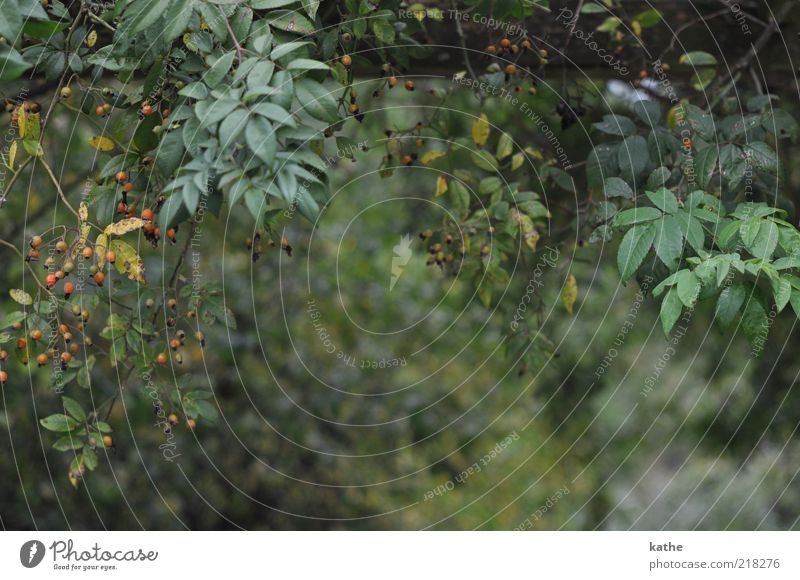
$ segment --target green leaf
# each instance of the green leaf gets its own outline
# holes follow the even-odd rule
[[[666,295],[662,303],[660,311],[660,317],[664,333],[667,337],[677,321],[680,317],[683,308],[683,304],[678,296],[676,289],[672,288]]]
[[[716,145],[711,145],[697,152],[693,160],[695,167],[695,176],[699,187],[706,188],[710,181],[716,167],[718,158],[718,150]],[[691,163],[691,158],[687,159]]]
[[[385,20],[374,20],[372,23],[372,29],[377,39],[384,45],[390,45],[394,43],[395,39],[395,29],[390,23]]]
[[[715,310],[715,320],[722,331],[726,330],[736,318],[747,296],[746,288],[741,284],[734,284],[727,287],[720,293]]]
[[[777,225],[771,221],[762,221],[761,225],[758,229],[757,233],[751,243],[746,244],[748,249],[753,256],[765,260],[770,260],[777,245],[779,233]]]
[[[193,12],[192,8],[193,0],[172,0],[170,8],[165,15],[165,19],[166,23],[164,27],[163,40],[167,45],[182,35],[188,29],[190,20]]]
[[[292,61],[287,65],[286,69],[292,71],[322,70],[326,71],[330,69],[326,64],[316,60],[303,58],[299,58]]]
[[[67,432],[76,428],[80,424],[75,419],[63,414],[54,414],[40,420],[40,423],[45,429],[56,432]]]
[[[633,179],[640,175],[646,168],[649,162],[649,152],[646,140],[642,137],[638,135],[633,135],[625,139],[620,145],[618,151],[618,163],[622,177]]]
[[[619,248],[617,256],[617,261],[619,270],[623,283],[627,282],[634,274],[641,264],[646,256],[653,242],[655,235],[655,227],[651,224],[638,225],[630,229],[624,236]]]
[[[499,169],[499,164],[492,154],[486,151],[481,150],[471,152],[470,156],[472,161],[475,166],[486,171],[495,172]]]
[[[701,284],[700,280],[694,272],[687,270],[682,270],[677,277],[677,284],[676,288],[678,296],[683,304],[689,308],[693,307],[699,296],[701,288]]]
[[[274,160],[278,145],[276,137],[270,123],[263,117],[258,116],[256,117],[251,117],[245,129],[245,136],[249,149],[260,159],[266,163],[271,164]]]
[[[202,77],[203,82],[210,88],[214,88],[219,85],[230,69],[232,65],[236,55],[235,51],[231,51],[218,58]]]
[[[28,36],[43,39],[49,39],[54,35],[64,30],[68,27],[67,23],[45,20],[27,20],[23,27],[23,33]]]
[[[62,396],[62,402],[65,409],[68,414],[75,419],[80,422],[84,422],[86,419],[86,415],[81,406],[78,402],[66,396]]]
[[[741,322],[742,329],[745,335],[748,339],[756,355],[760,354],[763,350],[769,330],[769,321],[767,313],[759,300],[755,299],[751,297],[745,307],[744,313]]]
[[[330,92],[321,84],[306,78],[297,80],[295,88],[296,97],[302,108],[302,110],[316,119],[330,123],[334,123],[339,120],[338,109],[336,101]]]
[[[594,123],[593,127],[606,134],[618,136],[628,136],[634,134],[636,130],[636,127],[632,120],[627,117],[619,115],[604,115],[602,122]]]
[[[788,279],[784,278],[779,278],[777,284],[773,284],[773,290],[777,311],[781,312],[789,301],[792,294],[792,287]]]
[[[309,20],[297,11],[283,10],[274,10],[268,14],[267,19],[271,27],[281,30],[297,34],[308,35],[315,32],[315,27]]]
[[[23,72],[32,67],[32,65],[25,61],[21,54],[7,44],[0,44],[0,80],[13,80],[21,76]]]
[[[671,191],[665,188],[661,188],[654,192],[646,191],[646,195],[654,205],[665,213],[674,214],[678,211],[678,206],[677,199]]]
[[[651,172],[648,178],[646,185],[647,189],[653,190],[664,186],[671,176],[670,170],[667,167],[661,166]]]
[[[709,53],[702,51],[693,51],[682,55],[679,59],[679,63],[691,66],[702,66],[717,65],[717,59]]]
[[[620,197],[628,199],[633,199],[634,193],[628,183],[617,177],[610,177],[604,181],[604,193],[607,198]]]
[[[703,228],[699,221],[688,212],[684,210],[678,212],[675,216],[681,230],[681,233],[692,248],[698,253],[704,250],[704,240],[705,236]]]
[[[75,436],[70,435],[66,435],[59,438],[52,446],[55,450],[64,452],[79,449],[83,446],[83,441],[79,438]]]
[[[661,221],[656,223],[657,230],[654,240],[654,246],[656,254],[671,272],[676,270],[680,263],[683,247],[683,237],[681,233],[680,226],[678,222],[674,216],[666,215]]]
[[[617,214],[612,225],[616,228],[624,227],[630,225],[660,219],[663,215],[661,211],[652,207],[641,206],[626,210]]]

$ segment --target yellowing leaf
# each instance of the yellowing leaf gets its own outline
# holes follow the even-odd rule
[[[114,144],[112,140],[107,137],[103,136],[94,136],[89,140],[89,144],[94,148],[100,151],[110,151],[114,149]]]
[[[474,143],[478,146],[483,146],[488,139],[490,132],[490,128],[488,118],[485,113],[481,113],[480,117],[473,124],[471,133]]]
[[[9,149],[8,158],[8,167],[14,172],[14,165],[17,149],[17,141],[13,141]]]
[[[513,143],[512,138],[505,132],[501,134],[501,135],[498,141],[497,148],[496,157],[499,161],[503,159],[510,155],[513,151]]]
[[[17,121],[18,130],[20,138],[24,139],[27,131],[27,114],[23,105],[16,108],[18,114]]]
[[[569,273],[561,292],[561,300],[563,305],[569,314],[573,315],[573,307],[576,301],[578,292],[577,283],[574,275]]]
[[[133,217],[120,220],[121,221],[108,225],[103,232],[108,236],[115,235],[119,236],[132,231],[142,228],[146,222],[140,218]]]
[[[426,165],[443,156],[446,154],[446,151],[441,149],[432,150],[427,152],[422,156],[420,160],[421,164]]]
[[[637,20],[633,20],[632,23],[632,29],[634,33],[637,37],[641,37],[642,30],[642,26],[641,25]]]
[[[87,36],[86,41],[87,47],[91,48],[96,44],[97,38],[97,32],[93,29]]]
[[[524,161],[524,154],[520,152],[521,153],[513,154],[511,162],[511,168],[513,172],[523,165]]]
[[[23,290],[19,289],[10,289],[9,293],[12,299],[19,304],[27,306],[33,304],[33,299],[28,293]]]
[[[448,186],[446,178],[442,175],[437,177],[436,190],[436,198],[442,195],[448,191]]]
[[[95,244],[95,248],[94,250],[97,257],[98,263],[98,267],[102,269],[105,262],[105,255],[107,251],[108,247],[108,236],[104,233],[100,233],[96,239]]]
[[[116,239],[111,241],[110,246],[111,251],[116,253],[115,267],[121,274],[125,275],[130,279],[138,282],[143,285],[147,285],[144,276],[144,264],[142,259],[133,247],[121,240]]]

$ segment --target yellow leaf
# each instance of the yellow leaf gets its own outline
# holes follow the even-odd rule
[[[508,134],[504,132],[501,135],[498,141],[497,148],[496,157],[499,161],[503,159],[510,155],[513,151],[513,143],[512,138]]]
[[[12,299],[19,304],[27,306],[33,304],[33,299],[28,293],[23,290],[19,289],[10,289],[9,293]]]
[[[18,117],[17,122],[18,130],[20,138],[24,139],[27,131],[27,114],[25,110],[24,106],[17,107]]]
[[[436,198],[442,195],[448,191],[448,186],[446,178],[442,175],[437,177],[436,190]]]
[[[637,37],[640,37],[642,32],[642,27],[640,23],[636,20],[632,20],[632,29],[634,33]]]
[[[144,276],[144,264],[142,259],[133,247],[121,240],[116,239],[111,241],[110,246],[111,251],[116,253],[115,267],[121,274],[125,275],[130,279],[138,282],[143,285],[147,285]]]
[[[104,233],[109,236],[114,235],[120,236],[132,231],[142,228],[146,222],[140,218],[133,217],[120,220],[121,221],[109,225],[105,228]]]
[[[485,113],[481,113],[480,117],[474,123],[472,127],[472,137],[475,144],[482,147],[488,139],[490,132],[490,128],[488,118]]]
[[[576,280],[573,274],[569,273],[561,292],[561,301],[567,312],[571,315],[573,314],[573,307],[577,298],[578,289]]]
[[[516,170],[523,165],[524,161],[524,154],[520,152],[512,156],[511,167],[512,171]]]
[[[527,246],[534,252],[536,251],[538,240],[539,242],[540,237],[539,233],[534,229],[531,230],[523,234],[523,238]]]
[[[97,32],[93,29],[88,35],[86,41],[87,47],[91,48],[96,44],[97,38]]]
[[[94,136],[89,140],[89,144],[94,148],[100,151],[110,151],[114,149],[114,144],[112,140],[107,137],[103,136]]]
[[[95,244],[95,253],[97,257],[98,263],[98,267],[102,269],[105,262],[105,255],[107,251],[108,247],[108,236],[104,233],[100,233],[96,239]]]
[[[14,172],[14,165],[17,149],[17,141],[13,141],[9,149],[8,158],[8,167]]]
[[[441,149],[432,150],[427,152],[422,156],[420,160],[421,164],[426,165],[443,156],[446,154],[446,151]]]

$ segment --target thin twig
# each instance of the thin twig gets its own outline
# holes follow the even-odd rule
[[[235,47],[237,53],[237,57],[239,65],[241,65],[243,61],[243,52],[244,50],[238,40],[221,6],[218,6],[218,8],[226,27]]]
[[[472,79],[477,79],[477,75],[472,67],[467,48],[465,36],[461,25],[460,18],[455,18],[456,28],[457,34],[459,38],[464,58],[465,65],[469,74]],[[453,10],[458,11],[457,3],[453,0],[452,3]]]

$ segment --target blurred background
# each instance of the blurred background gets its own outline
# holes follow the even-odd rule
[[[235,330],[218,326],[206,332],[207,348],[187,351],[181,374],[189,373],[193,385],[212,390],[221,415],[216,424],[202,422],[194,432],[175,428],[174,462],[162,455],[164,439],[142,385],[131,382],[109,420],[115,427],[115,448],[100,451],[100,467],[74,491],[64,480],[68,459],[49,448],[53,437],[38,426],[37,418],[58,408],[44,372],[28,366],[25,382],[5,385],[0,402],[0,520],[9,529],[542,529],[800,529],[798,357],[799,339],[795,316],[788,310],[774,319],[765,352],[756,359],[743,336],[719,333],[712,325],[712,305],[696,309],[676,342],[663,338],[656,303],[634,284],[620,286],[615,259],[617,242],[588,244],[577,229],[555,260],[534,274],[535,262],[520,263],[499,309],[483,308],[472,284],[426,263],[427,253],[418,233],[443,221],[430,170],[417,164],[383,178],[379,173],[386,128],[411,126],[433,101],[428,90],[448,87],[447,79],[419,78],[416,92],[390,95],[366,123],[348,128],[351,139],[368,146],[329,167],[333,198],[316,225],[293,219],[283,234],[293,245],[292,257],[273,248],[253,263],[245,241],[255,233],[248,213],[224,208],[220,217],[205,216],[195,270],[184,273],[219,282],[238,323]],[[520,376],[520,363],[503,348],[503,333],[534,275],[543,331],[552,343],[552,359]],[[587,102],[587,117],[560,131],[556,95],[542,84],[537,95],[523,97],[553,127],[572,160],[584,160],[592,146],[586,135],[590,124],[631,96],[612,82],[598,79],[609,105]],[[55,216],[46,210],[51,190],[35,178],[11,195],[0,213],[0,232],[19,241],[51,224]],[[517,128],[524,145],[547,152],[549,143],[533,125],[520,120],[518,109],[490,100],[487,106],[496,125]],[[85,174],[85,139],[65,139],[64,189],[80,190]],[[451,123],[469,128],[477,107],[474,92],[464,88],[449,101]],[[104,397],[116,391],[120,378],[114,370],[97,365],[90,390]],[[165,246],[146,261],[151,280],[165,276],[177,251]],[[579,291],[573,316],[566,314],[558,296],[568,271],[576,277]],[[11,253],[0,252],[4,279],[21,279],[24,267]],[[799,114],[795,89],[788,82],[772,86],[793,114]],[[410,258],[392,287],[393,261],[406,235]],[[553,212],[576,201],[570,194],[540,190]],[[784,189],[798,192],[800,171],[788,162]],[[176,379],[168,369],[153,379],[167,389]],[[56,120],[66,133],[75,121],[66,116]],[[798,154],[794,142],[783,149],[786,160]],[[4,315],[15,306],[4,296],[0,310]]]

